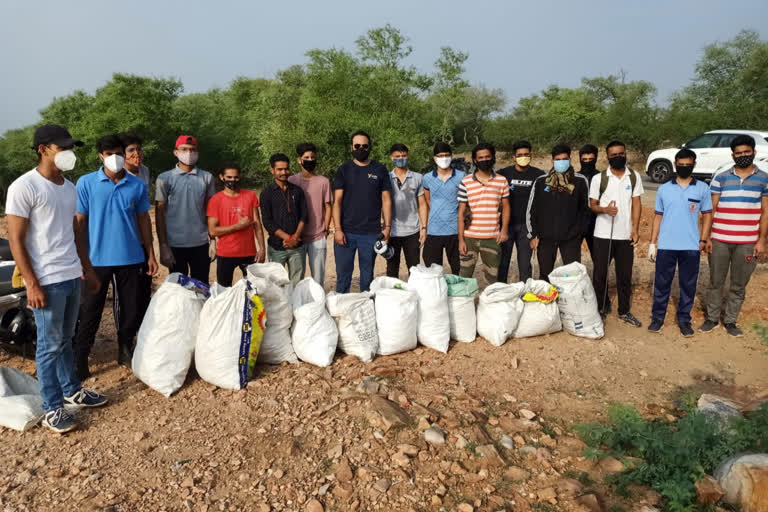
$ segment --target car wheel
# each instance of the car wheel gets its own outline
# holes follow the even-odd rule
[[[671,165],[668,161],[664,160],[659,160],[654,162],[650,165],[647,173],[650,179],[654,182],[658,183],[662,183],[666,181],[672,173],[672,169]]]

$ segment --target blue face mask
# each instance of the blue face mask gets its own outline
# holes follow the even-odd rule
[[[570,167],[570,161],[568,160],[555,160],[554,163],[554,167],[555,171],[561,174],[566,172]]]
[[[394,165],[398,168],[404,169],[407,168],[408,162],[408,158],[406,157],[404,158],[394,158],[393,161]]]

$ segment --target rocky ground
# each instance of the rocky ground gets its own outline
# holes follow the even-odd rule
[[[635,489],[630,498],[615,496],[602,480],[605,475],[620,469],[618,461],[609,459],[594,463],[580,456],[584,445],[572,432],[574,423],[603,420],[607,404],[618,401],[632,403],[647,415],[676,415],[676,402],[685,392],[709,392],[746,399],[768,388],[768,347],[751,326],[757,323],[768,324],[768,298],[760,293],[768,283],[768,267],[762,263],[750,284],[741,323],[747,335],[730,339],[721,328],[711,334],[682,339],[672,322],[673,305],[663,335],[652,335],[608,317],[605,339],[593,341],[560,334],[510,341],[497,349],[481,338],[472,343],[453,343],[447,355],[424,348],[364,363],[340,353],[332,366],[323,369],[306,364],[259,367],[259,375],[241,392],[219,390],[190,373],[184,387],[169,400],[148,389],[126,369],[117,366],[114,326],[108,307],[92,358],[93,377],[86,384],[109,395],[109,407],[81,413],[82,429],[61,437],[39,427],[24,433],[0,429],[0,503],[3,511],[86,510],[137,511],[151,510],[188,511],[358,511],[636,510],[658,503],[658,496],[646,489]],[[633,312],[646,323],[650,313],[651,265],[645,260],[651,217],[646,215],[636,264]],[[0,350],[0,363],[34,374],[34,362]],[[701,304],[697,299],[693,324],[702,322]],[[334,274],[330,271],[325,289],[332,289]],[[383,261],[378,260],[377,275],[383,274]],[[644,199],[649,212],[654,197]]]

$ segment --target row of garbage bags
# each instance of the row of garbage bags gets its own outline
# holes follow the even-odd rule
[[[252,376],[256,362],[271,364],[303,361],[322,367],[331,365],[337,349],[369,363],[378,355],[390,355],[414,349],[418,343],[446,354],[451,339],[461,342],[474,342],[478,334],[495,346],[502,346],[508,339],[543,335],[564,329],[574,335],[589,338],[601,338],[604,332],[592,284],[583,265],[574,263],[555,269],[549,277],[551,282],[532,280],[512,284],[494,283],[478,295],[478,281],[443,273],[442,267],[418,265],[411,268],[408,282],[388,277],[375,278],[369,292],[326,295],[322,287],[308,277],[292,288],[285,268],[276,262],[248,266],[246,278],[227,288],[215,284],[211,287],[180,274],[171,274],[153,296],[138,335],[132,366],[135,375],[151,388],[167,396],[181,388],[194,357],[195,367],[201,378],[221,388],[242,389]]]

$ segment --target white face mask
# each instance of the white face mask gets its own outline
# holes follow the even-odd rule
[[[180,162],[186,165],[193,166],[197,161],[200,154],[196,151],[179,151],[177,156]]]
[[[54,158],[54,164],[60,171],[64,172],[71,171],[75,166],[76,160],[77,158],[73,150],[64,150],[57,153]]]
[[[442,169],[446,169],[450,168],[451,160],[452,162],[452,157],[437,157],[436,156],[435,161],[438,167]]]
[[[104,159],[104,166],[111,172],[116,173],[121,171],[124,167],[125,159],[122,155],[112,154],[114,155],[110,155]]]

